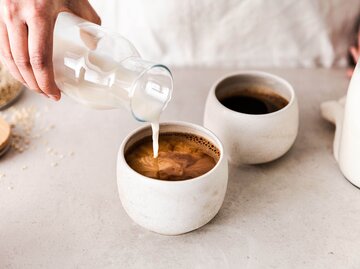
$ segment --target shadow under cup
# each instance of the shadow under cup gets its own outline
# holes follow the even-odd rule
[[[284,155],[292,146],[296,138],[298,130],[298,108],[297,99],[293,87],[285,80],[279,77],[265,72],[255,71],[246,71],[228,75],[216,82],[210,91],[206,103],[204,117],[204,126],[214,132],[222,142],[230,162],[236,165],[245,164],[258,164],[272,161]],[[253,99],[265,98],[266,102],[275,104],[277,101],[280,105],[265,113],[260,110],[255,113],[247,113],[241,112],[241,105],[249,105],[244,102],[237,105],[238,110],[230,109],[223,101],[235,96],[249,96]]]
[[[142,127],[134,131],[126,137],[122,143],[118,154],[117,169],[117,180],[120,199],[125,210],[134,222],[147,229],[161,234],[170,235],[176,235],[188,232],[196,229],[204,225],[212,219],[218,212],[223,202],[227,188],[228,174],[227,160],[224,154],[223,146],[218,138],[210,131],[203,127],[194,124],[181,122],[160,123],[160,134],[169,133],[181,133],[194,135],[204,138],[219,149],[220,153],[219,159],[215,166],[208,172],[198,177],[190,179],[177,181],[172,181],[160,180],[146,177],[138,173],[128,165],[125,158],[125,154],[129,148],[143,139],[151,135],[152,131],[150,126]]]

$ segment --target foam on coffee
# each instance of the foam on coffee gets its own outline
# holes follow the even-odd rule
[[[133,145],[126,151],[125,156],[128,165],[137,172],[148,177],[157,179],[173,181],[184,180],[198,177],[210,171],[216,164],[220,157],[220,153],[217,147],[203,137],[191,134],[183,133],[162,133],[159,137],[159,150],[158,157],[154,159],[151,136],[142,139]]]

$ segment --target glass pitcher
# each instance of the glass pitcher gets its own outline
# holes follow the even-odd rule
[[[129,41],[118,34],[107,30],[97,25],[82,19],[68,12],[61,12],[58,17],[55,25],[53,54],[55,81],[62,92],[78,102],[97,109],[110,109],[123,107],[128,109],[138,121],[153,122],[157,121],[170,100],[172,95],[173,83],[171,72],[166,66],[148,61],[142,59],[137,51]]]

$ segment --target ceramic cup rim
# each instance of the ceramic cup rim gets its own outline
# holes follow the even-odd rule
[[[294,88],[288,81],[281,77],[265,71],[250,70],[248,71],[237,71],[229,73],[223,76],[216,81],[213,85],[211,89],[211,94],[215,99],[218,106],[234,115],[238,115],[238,116],[254,118],[271,117],[278,115],[278,114],[286,112],[295,102],[296,97]],[[269,78],[279,83],[284,85],[286,89],[290,94],[290,98],[286,106],[276,111],[270,113],[260,114],[249,114],[235,111],[228,108],[221,103],[216,94],[216,91],[220,83],[226,80],[232,78],[239,77],[242,76],[256,76],[262,78]]]
[[[216,171],[223,161],[225,157],[223,145],[221,141],[213,132],[206,128],[200,125],[193,123],[182,121],[169,121],[165,122],[160,122],[160,134],[161,132],[161,126],[180,126],[190,128],[198,131],[203,134],[205,139],[209,139],[206,137],[211,137],[220,153],[220,157],[216,164],[212,169],[205,173],[197,177],[185,180],[173,181],[163,180],[147,177],[137,172],[130,167],[125,158],[125,148],[132,137],[151,128],[151,125],[149,124],[137,128],[130,132],[124,139],[121,144],[118,155],[118,162],[122,162],[131,173],[131,174],[141,180],[155,184],[179,185],[190,184],[195,181],[198,182],[202,181],[207,180],[208,176]]]

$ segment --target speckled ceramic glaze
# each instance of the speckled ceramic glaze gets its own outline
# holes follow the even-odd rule
[[[228,176],[228,166],[222,145],[218,138],[208,130],[200,126],[194,124],[182,122],[172,122],[160,124],[160,133],[173,132],[188,133],[201,136],[216,146],[220,151],[220,157],[218,162],[214,168],[202,176],[192,179],[180,181],[166,181],[149,178],[142,175],[134,171],[126,162],[124,154],[129,147],[146,136],[152,135],[150,126],[142,127],[134,131],[126,137],[121,146],[118,154],[117,169],[117,178],[119,194],[122,204],[127,213],[136,223],[145,228],[158,233],[168,235],[176,235],[185,233],[196,229],[208,223],[218,212],[223,202],[227,188]]]
[[[278,158],[285,154],[292,146],[297,136],[299,120],[298,105],[296,96],[292,86],[285,80],[277,76],[268,73],[256,71],[248,71],[246,72],[240,72],[228,75],[216,82],[210,91],[206,103],[204,117],[204,126],[214,132],[222,142],[225,150],[228,154],[229,161],[236,165],[245,164],[257,164],[269,162]],[[237,87],[245,84],[266,87],[288,100],[288,105],[278,111],[266,114],[255,115],[242,113],[231,110],[221,104],[217,95],[224,91],[230,91]]]

